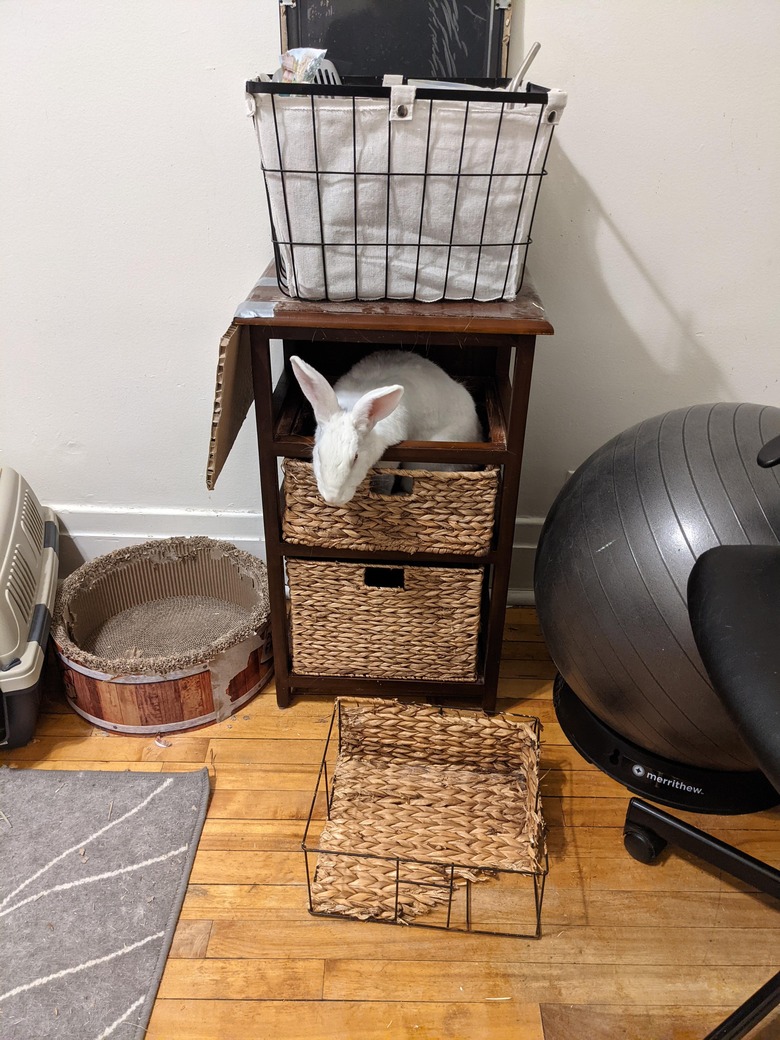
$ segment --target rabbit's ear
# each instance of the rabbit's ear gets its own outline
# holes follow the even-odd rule
[[[359,399],[352,411],[353,422],[358,432],[363,433],[370,431],[378,422],[391,414],[398,405],[403,395],[404,389],[400,384],[371,390]]]
[[[294,373],[304,394],[313,407],[315,417],[318,423],[325,422],[340,410],[337,398],[333,389],[324,377],[313,367],[296,356],[292,356],[290,360]]]

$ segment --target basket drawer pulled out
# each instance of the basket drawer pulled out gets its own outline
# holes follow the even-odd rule
[[[359,487],[353,499],[344,506],[327,505],[318,492],[311,462],[289,459],[285,461],[283,535],[289,543],[335,548],[484,555],[489,551],[493,534],[499,476],[497,466],[477,471],[437,471],[379,468],[372,471]]]
[[[368,566],[360,564],[289,559],[287,565],[290,594],[292,661],[297,674],[458,681],[475,681],[483,570],[412,566]]]

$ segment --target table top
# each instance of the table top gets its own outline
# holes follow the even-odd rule
[[[514,300],[489,302],[465,301],[444,301],[433,303],[384,300],[379,301],[317,302],[295,299],[284,295],[278,287],[274,266],[270,264],[243,303],[237,308],[234,320],[239,325],[260,325],[270,329],[297,328],[360,329],[366,330],[523,335],[550,335],[555,330],[545,317],[544,308],[527,272],[520,292]]]

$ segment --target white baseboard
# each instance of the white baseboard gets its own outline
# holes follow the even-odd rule
[[[202,535],[230,542],[255,555],[264,556],[262,517],[260,513],[215,511],[131,509],[123,508],[94,508],[64,504],[52,506],[60,521],[60,577],[66,576],[83,563],[114,549],[137,544],[155,538]]]
[[[535,517],[517,517],[515,525],[515,531],[513,543],[513,552],[508,601],[509,605],[534,605],[533,577],[536,550],[545,518]]]
[[[53,507],[60,520],[60,574],[65,577],[84,562],[117,548],[133,545],[154,538],[201,535],[228,541],[253,554],[264,557],[262,515],[258,513],[181,510],[111,509],[62,505]],[[508,602],[512,605],[533,605],[533,568],[536,549],[544,518],[518,517],[516,521]]]

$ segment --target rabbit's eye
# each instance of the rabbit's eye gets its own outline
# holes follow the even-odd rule
[[[352,460],[352,465],[355,465],[357,461],[359,456],[359,452],[356,452]]]

